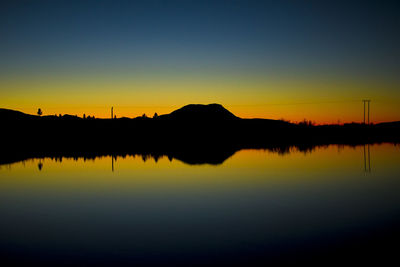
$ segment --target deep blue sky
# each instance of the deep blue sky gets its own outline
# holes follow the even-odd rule
[[[38,75],[42,77],[60,76],[67,77],[105,75],[163,77],[185,75],[195,75],[203,77],[219,76],[236,77],[241,75],[282,77],[287,75],[312,78],[329,77],[340,80],[349,79],[366,79],[398,84],[400,65],[400,10],[397,1],[192,1],[0,1],[0,76],[9,80]],[[393,86],[384,90],[391,93]],[[3,84],[2,95],[7,90]]]
[[[140,64],[155,66],[173,66],[183,69],[197,65],[208,65],[221,69],[235,66],[252,69],[280,67],[298,70],[305,68],[311,70],[329,66],[329,70],[367,74],[378,71],[388,75],[397,74],[399,70],[400,24],[398,3],[382,1],[236,1],[11,1],[0,5],[0,34],[2,41],[0,45],[1,67],[5,69],[19,68],[21,64],[25,64],[48,68],[67,68],[77,62],[88,67],[106,62],[114,67],[134,66]]]

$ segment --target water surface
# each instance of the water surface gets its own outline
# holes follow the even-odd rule
[[[0,248],[2,260],[16,263],[81,264],[176,264],[240,263],[244,265],[269,262],[313,261],[351,258],[354,262],[373,260],[382,261],[394,255],[400,219],[400,147],[390,144],[351,147],[330,145],[304,153],[295,149],[285,154],[262,150],[240,150],[219,165],[202,164],[190,165],[175,159],[134,156],[123,157],[76,158],[40,158],[0,166]]]

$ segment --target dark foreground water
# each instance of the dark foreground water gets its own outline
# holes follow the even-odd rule
[[[321,147],[307,153],[293,151],[283,154],[260,150],[241,150],[220,165],[189,165],[176,160],[135,157],[119,158],[104,157],[93,160],[75,159],[36,159],[0,166],[0,264],[94,265],[181,265],[188,266],[208,264],[227,265],[239,264],[245,266],[270,263],[291,263],[308,262],[322,265],[356,263],[384,263],[398,259],[400,236],[400,147],[389,144],[351,147]]]

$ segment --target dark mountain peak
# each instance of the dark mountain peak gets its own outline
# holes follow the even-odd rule
[[[171,118],[183,120],[226,120],[239,119],[236,116],[222,106],[223,105],[213,103],[213,104],[204,105],[202,104],[190,104],[178,109],[167,115],[170,119]]]

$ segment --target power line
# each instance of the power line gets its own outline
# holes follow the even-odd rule
[[[242,107],[251,106],[276,106],[295,105],[305,105],[324,104],[329,104],[348,103],[355,103],[359,101],[360,100],[349,100],[345,101],[319,101],[305,102],[301,102],[283,103],[270,103],[252,104],[245,104],[239,105],[241,104],[235,105],[228,105],[234,107],[244,106]]]

